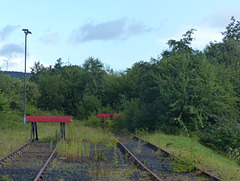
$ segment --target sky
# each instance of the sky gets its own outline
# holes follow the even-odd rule
[[[132,67],[134,63],[141,61],[150,61],[151,57],[156,58],[164,51],[168,49],[167,41],[171,39],[178,40],[182,38],[182,35],[192,28],[197,30],[193,36],[195,39],[192,44],[193,49],[203,50],[206,45],[215,41],[220,42],[223,38],[221,32],[225,31],[226,26],[230,23],[231,17],[234,16],[236,20],[240,21],[240,1],[238,0],[172,0],[123,0],[119,1],[111,0],[35,0],[0,0],[0,69],[3,71],[24,71],[25,49],[25,35],[22,29],[28,29],[33,33],[27,35],[27,72],[31,71],[30,67],[33,67],[34,63],[39,61],[46,67],[52,65],[54,66],[58,58],[62,58],[64,65],[82,65],[87,58],[91,57],[98,58],[104,65],[111,68],[116,71],[122,71]]]

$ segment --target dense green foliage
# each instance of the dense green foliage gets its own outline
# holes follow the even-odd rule
[[[240,135],[239,118],[240,74],[239,70],[240,56],[240,22],[232,18],[224,33],[222,42],[212,42],[202,51],[194,50],[191,46],[191,42],[193,41],[194,29],[187,31],[180,40],[168,40],[169,49],[162,52],[160,56],[156,59],[152,58],[150,62],[141,61],[136,63],[130,68],[122,72],[114,72],[113,70],[105,68],[103,63],[98,59],[90,57],[86,60],[82,66],[72,65],[65,67],[60,57],[54,66],[44,67],[40,62],[36,62],[32,70],[32,75],[27,82],[27,103],[29,107],[34,106],[40,109],[52,112],[57,111],[67,115],[71,115],[78,119],[86,119],[94,117],[97,113],[123,113],[124,116],[114,121],[112,127],[125,128],[133,133],[137,129],[143,129],[151,131],[160,130],[166,133],[176,134],[183,133],[189,135],[197,135],[201,137],[203,143],[217,149],[226,151],[230,148],[240,150],[239,139]],[[0,73],[0,111],[2,115],[4,111],[18,110],[21,111],[23,104],[23,82],[17,79],[13,79]],[[29,108],[26,114],[31,115],[38,114],[33,109]]]

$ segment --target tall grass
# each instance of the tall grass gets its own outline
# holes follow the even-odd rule
[[[68,161],[72,162],[87,161],[90,156],[90,143],[88,143],[73,141],[68,142],[66,141],[62,141],[57,143],[57,152],[58,156],[63,158],[67,160]]]
[[[66,136],[68,140],[75,140],[89,142],[89,141],[93,143],[104,142],[105,142],[109,141],[109,137],[107,133],[105,132],[100,128],[94,128],[85,126],[83,122],[82,122],[77,121],[70,124],[66,131],[67,131]]]
[[[29,133],[26,129],[20,130],[14,130],[9,129],[5,130],[0,130],[0,158],[12,151],[13,151],[25,143],[29,140],[30,130]]]
[[[240,167],[237,163],[236,161],[230,160],[227,158],[218,154],[212,150],[200,144],[198,138],[192,138],[181,136],[177,136],[167,135],[160,133],[149,134],[149,141],[154,144],[168,151],[176,156],[181,157],[191,158],[193,153],[194,155],[194,159],[196,159],[195,166],[196,166],[202,169],[210,172],[217,176],[221,177],[225,180],[233,180],[237,181],[240,180]]]
[[[30,131],[31,123],[26,123],[25,127],[22,121],[6,121],[0,123],[0,158],[12,151],[13,151],[25,143],[30,139]],[[79,121],[72,120],[74,121],[71,123],[66,123],[66,138],[70,141],[76,140],[78,143],[83,142],[93,142],[91,143],[106,142],[109,136],[100,129],[90,128],[85,126]],[[53,140],[57,141],[59,138],[59,133],[60,127],[59,123],[37,123],[38,133],[39,140],[46,140],[50,141]],[[86,149],[85,147],[82,148]]]
[[[67,141],[61,141],[57,143],[57,151],[58,155],[67,159],[67,161],[85,161],[89,158],[90,154],[90,143],[92,143],[95,145],[100,142],[107,142],[110,140],[108,135],[101,129],[97,128],[93,128],[87,127],[81,122],[76,122],[71,125],[69,125],[67,131],[66,135]]]

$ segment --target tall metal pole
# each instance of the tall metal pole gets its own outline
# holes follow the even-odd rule
[[[25,126],[26,123],[26,64],[27,50],[27,35],[29,34],[33,34],[27,29],[22,29],[23,32],[24,30],[25,36],[25,62],[24,77],[24,116],[23,120]]]

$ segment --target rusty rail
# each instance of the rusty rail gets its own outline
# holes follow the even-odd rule
[[[50,162],[52,158],[56,151],[56,147],[51,154],[48,159],[43,166],[34,180],[35,181],[41,180],[39,179],[42,178],[42,175],[47,166]]]
[[[121,150],[123,152],[126,154],[127,154],[128,157],[132,158],[135,164],[137,165],[142,169],[148,172],[154,180],[162,181],[164,181],[160,178],[154,173],[150,170],[140,161],[121,143],[122,142],[118,142],[118,146]]]
[[[197,171],[201,171],[205,176],[207,176],[216,181],[223,181],[222,179],[216,176],[215,176],[208,172],[204,170],[197,167],[195,167],[193,168]],[[174,157],[175,159],[179,159],[178,158],[167,151],[151,143],[147,142],[148,143],[146,145],[153,149],[155,151],[160,150],[165,153],[169,155],[170,156]],[[133,135],[135,139],[139,140],[143,142],[146,142],[145,140],[135,135]]]
[[[16,150],[11,152],[5,156],[1,158],[0,159],[0,166],[4,161],[5,160],[13,156],[23,149],[27,146],[32,143],[33,140],[29,140],[29,141],[20,147],[16,149]]]

